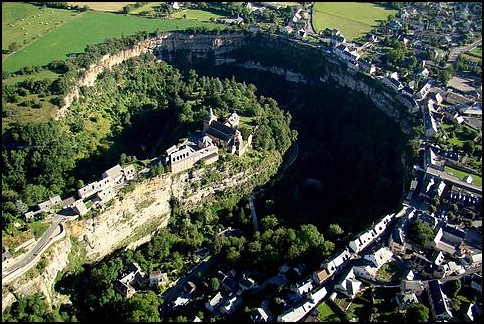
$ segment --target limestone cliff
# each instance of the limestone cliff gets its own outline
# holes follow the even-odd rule
[[[79,88],[83,86],[93,86],[99,74],[117,64],[146,52],[153,52],[158,53],[185,50],[192,54],[212,52],[216,55],[221,55],[242,44],[245,36],[243,34],[235,33],[221,35],[203,34],[167,33],[160,36],[147,39],[136,44],[130,48],[114,54],[106,54],[96,63],[91,65],[87,70],[80,71],[80,77],[77,81],[75,86],[70,90],[64,99],[64,104],[55,114],[56,119],[64,117],[72,103],[79,98]]]
[[[251,36],[239,33],[209,34],[167,33],[160,36],[147,39],[138,43],[130,48],[114,54],[108,54],[102,57],[99,62],[90,66],[87,70],[81,72],[82,76],[64,99],[64,104],[56,113],[56,119],[65,116],[71,104],[79,98],[79,87],[84,86],[92,86],[100,73],[105,70],[130,58],[135,57],[145,52],[151,52],[161,59],[172,60],[175,53],[179,55],[186,55],[185,60],[191,65],[194,57],[206,57],[213,54],[212,64],[217,65],[225,64],[241,66],[245,68],[266,71],[283,76],[288,81],[306,84],[312,82],[319,82],[323,84],[330,83],[359,92],[370,98],[377,108],[399,123],[402,132],[408,134],[411,129],[410,122],[405,115],[406,109],[392,90],[377,84],[376,80],[348,68],[329,56],[325,58],[328,68],[320,72],[319,78],[310,78],[298,71],[273,64],[261,64],[254,54],[243,63],[238,62],[229,56],[231,51],[248,44]],[[285,46],[289,49],[295,46],[305,46],[301,45],[290,44]],[[269,39],[261,38],[260,42],[269,42]]]
[[[73,259],[83,258],[85,263],[92,263],[102,259],[118,249],[127,248],[133,249],[148,241],[158,229],[166,226],[171,213],[170,200],[175,197],[182,208],[189,209],[200,206],[209,200],[214,198],[214,194],[235,192],[249,194],[252,189],[267,182],[276,171],[282,160],[280,154],[275,153],[261,160],[253,160],[251,164],[244,168],[237,166],[237,160],[222,162],[176,174],[169,173],[137,183],[134,190],[117,196],[107,208],[98,215],[89,219],[75,219],[65,223],[66,236],[48,249],[43,257],[47,265],[43,271],[30,271],[10,285],[2,290],[2,311],[15,300],[14,294],[29,295],[37,291],[47,296],[47,301],[55,304],[69,302],[66,297],[54,291],[53,286],[57,275],[69,266],[69,253],[79,253]],[[76,240],[82,253],[75,252],[71,243],[72,238]],[[212,174],[217,174],[217,179],[212,179]]]

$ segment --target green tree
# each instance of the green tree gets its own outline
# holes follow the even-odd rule
[[[210,289],[212,293],[218,291],[220,288],[220,284],[219,280],[215,277],[212,277],[210,280]]]
[[[161,302],[158,296],[152,291],[149,291],[145,293],[137,293],[127,300],[124,306],[124,320],[127,322],[162,322],[159,313],[159,307]]]
[[[261,220],[261,226],[262,230],[275,229],[279,226],[279,222],[275,215],[266,215],[268,216],[264,216]]]
[[[428,321],[430,317],[429,312],[429,308],[426,306],[422,304],[411,304],[407,309],[405,318],[407,322],[428,322]]]
[[[332,235],[340,235],[344,233],[343,229],[337,224],[330,224],[328,229],[328,233]]]
[[[468,153],[469,154],[473,154],[475,150],[475,146],[473,141],[472,140],[468,140],[463,143],[463,148],[464,152]]]
[[[122,167],[126,162],[127,157],[126,153],[124,153],[124,152],[120,154],[119,161],[119,163]]]
[[[17,44],[19,43],[13,42],[9,45],[8,49],[10,53],[13,53],[19,49],[21,47]]]
[[[22,216],[24,214],[28,211],[28,207],[27,204],[22,201],[23,200],[18,199],[15,203],[15,208],[18,216]]]
[[[455,298],[460,290],[462,286],[461,281],[460,279],[456,279],[454,280],[448,281],[445,283],[445,287],[447,292],[451,298]]]

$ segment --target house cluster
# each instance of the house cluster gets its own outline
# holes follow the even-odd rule
[[[287,298],[294,300],[287,303],[288,305],[282,313],[277,316],[277,321],[282,322],[293,322],[298,321],[307,316],[320,302],[327,294],[327,290],[324,283],[330,278],[350,260],[358,257],[359,253],[371,243],[376,241],[381,234],[383,233],[394,216],[394,214],[390,214],[383,217],[373,226],[366,231],[362,232],[356,239],[350,242],[348,246],[339,254],[323,262],[320,269],[310,274],[307,278],[299,279],[291,288],[295,296]],[[334,287],[340,287],[343,292],[347,288],[357,293],[359,285],[354,281],[356,286],[352,283],[352,279],[350,275]],[[297,267],[293,269],[286,265],[282,265],[279,270],[284,276],[288,277],[291,270],[299,273],[304,272]],[[375,255],[366,257],[370,260],[374,260],[379,264],[375,267],[380,267],[384,263],[380,260],[385,252],[379,252]],[[261,309],[264,309],[261,304]]]
[[[171,173],[177,173],[192,168],[196,163],[209,164],[218,160],[219,156],[218,152],[219,148],[223,149],[229,153],[241,156],[243,155],[252,142],[252,133],[244,140],[240,132],[236,127],[239,125],[240,119],[238,115],[234,112],[222,122],[218,121],[218,117],[214,114],[211,107],[208,114],[204,119],[204,123],[203,132],[197,132],[188,140],[178,147],[174,145],[168,149],[165,163],[171,167]]]
[[[427,291],[432,315],[435,321],[450,321],[453,317],[449,298],[443,293],[441,279],[457,275],[464,275],[464,282],[470,278],[477,279],[482,287],[482,277],[470,270],[482,268],[482,233],[477,229],[463,230],[448,224],[443,220],[416,209],[412,208],[404,217],[400,218],[393,231],[388,245],[395,256],[402,257],[410,252],[411,256],[406,260],[407,272],[402,278],[400,286],[401,290],[396,300],[400,306],[420,302],[424,291]],[[427,247],[419,247],[420,251],[414,251],[415,247],[406,240],[406,233],[410,224],[415,221],[422,221],[436,232],[435,236]],[[467,315],[472,316],[472,312]]]
[[[26,221],[30,221],[43,212],[47,213],[52,212],[56,212],[62,209],[71,209],[77,215],[81,216],[86,214],[92,207],[103,206],[116,196],[118,190],[129,182],[134,180],[136,175],[136,171],[133,165],[129,165],[123,168],[118,164],[104,172],[103,171],[101,180],[90,183],[77,190],[77,197],[72,196],[62,200],[59,195],[52,197],[45,201],[37,205],[38,209],[34,211],[29,211],[23,215]]]
[[[130,298],[136,291],[136,289],[143,289],[149,287],[157,287],[161,285],[168,285],[168,278],[166,273],[162,273],[159,271],[151,271],[148,276],[140,267],[137,263],[131,263],[125,270],[121,278],[115,281],[114,288],[125,297]]]
[[[410,113],[422,112],[426,136],[431,137],[435,136],[438,132],[441,121],[445,117],[459,124],[463,123],[476,130],[482,129],[482,81],[476,80],[462,88],[454,84],[442,85],[435,80],[429,69],[433,68],[444,69],[434,62],[443,60],[450,47],[461,45],[464,38],[474,39],[468,32],[478,33],[482,31],[482,22],[481,13],[474,4],[446,3],[413,3],[399,11],[398,19],[393,19],[385,25],[378,27],[379,32],[405,44],[407,51],[412,52],[412,56],[417,58],[417,67],[416,71],[404,76],[407,81],[402,81],[402,77],[396,71],[384,71],[379,65],[380,60],[377,56],[382,54],[372,49],[382,40],[372,32],[368,33],[362,46],[347,42],[339,30],[327,28],[321,32],[321,36],[326,37],[332,50],[325,50],[347,63],[348,67],[364,72],[383,84],[397,93],[396,99],[406,106]],[[433,53],[429,59],[423,59],[429,51]],[[375,62],[370,62],[367,56],[373,58]],[[452,63],[449,58],[448,63]]]
[[[210,313],[217,314],[231,314],[239,308],[242,304],[242,293],[257,286],[255,280],[246,273],[238,273],[233,269],[225,273],[223,271],[217,270],[216,277],[220,284],[220,290],[217,292],[205,302],[205,307]]]
[[[281,32],[287,35],[293,35],[297,39],[303,39],[306,37],[307,33],[309,13],[306,9],[300,6],[296,6],[293,16],[291,18],[285,26],[281,26],[280,29]]]

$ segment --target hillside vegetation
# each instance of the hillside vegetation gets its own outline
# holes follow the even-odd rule
[[[128,156],[130,161],[159,155],[167,148],[201,127],[204,117],[212,107],[220,117],[235,111],[243,117],[246,125],[241,128],[242,133],[254,130],[253,146],[259,153],[278,151],[282,156],[297,134],[289,129],[291,118],[290,113],[283,113],[274,99],[255,96],[256,87],[249,84],[239,83],[234,80],[198,76],[193,70],[185,75],[163,61],[158,63],[152,54],[145,54],[118,65],[111,71],[105,71],[99,78],[95,88],[82,88],[80,101],[73,105],[67,117],[59,121],[19,123],[14,123],[3,133],[2,168],[3,183],[2,228],[10,236],[19,231],[14,222],[23,223],[23,215],[27,208],[58,194],[65,196],[73,193],[85,183],[98,178],[102,172],[120,161],[121,155]],[[159,152],[152,149],[159,146]]]

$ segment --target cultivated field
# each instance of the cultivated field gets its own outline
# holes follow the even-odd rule
[[[23,3],[6,2],[2,2],[2,51],[8,50],[10,44],[17,43],[19,47],[25,46],[49,32],[69,21],[79,14],[75,12],[61,9],[47,8],[43,9],[37,6]]]
[[[364,35],[374,27],[378,25],[381,20],[385,21],[389,15],[398,13],[397,11],[384,8],[374,3],[356,2],[315,2],[312,18],[314,28],[318,32],[327,28],[337,28],[350,41]]]
[[[3,60],[2,65],[3,69],[9,71],[16,71],[25,66],[40,65],[44,65],[56,59],[65,59],[69,54],[83,52],[87,44],[94,44],[102,42],[107,38],[115,38],[124,35],[131,35],[138,31],[143,31],[152,32],[158,29],[160,31],[168,31],[181,30],[197,26],[218,27],[223,28],[223,25],[217,25],[212,23],[190,20],[150,19],[133,16],[91,11],[78,14],[76,18],[69,21],[41,37],[37,39],[28,46]]]
[[[148,2],[148,3],[142,6],[131,11],[130,14],[134,14],[132,15],[138,14],[145,11],[152,13],[154,13],[154,11],[153,7],[155,7],[159,6],[165,2]]]
[[[178,11],[172,14],[171,17],[174,18],[183,18],[183,15],[185,15],[187,20],[206,21],[210,21],[211,18],[215,19],[224,18],[225,18],[225,16],[219,15],[208,11],[192,9],[186,9],[184,10]]]
[[[67,4],[75,6],[75,5],[79,6],[83,7],[81,6],[87,5],[90,9],[98,11],[115,12],[121,12],[123,11],[123,7],[129,4],[137,3],[135,2],[67,2]]]

